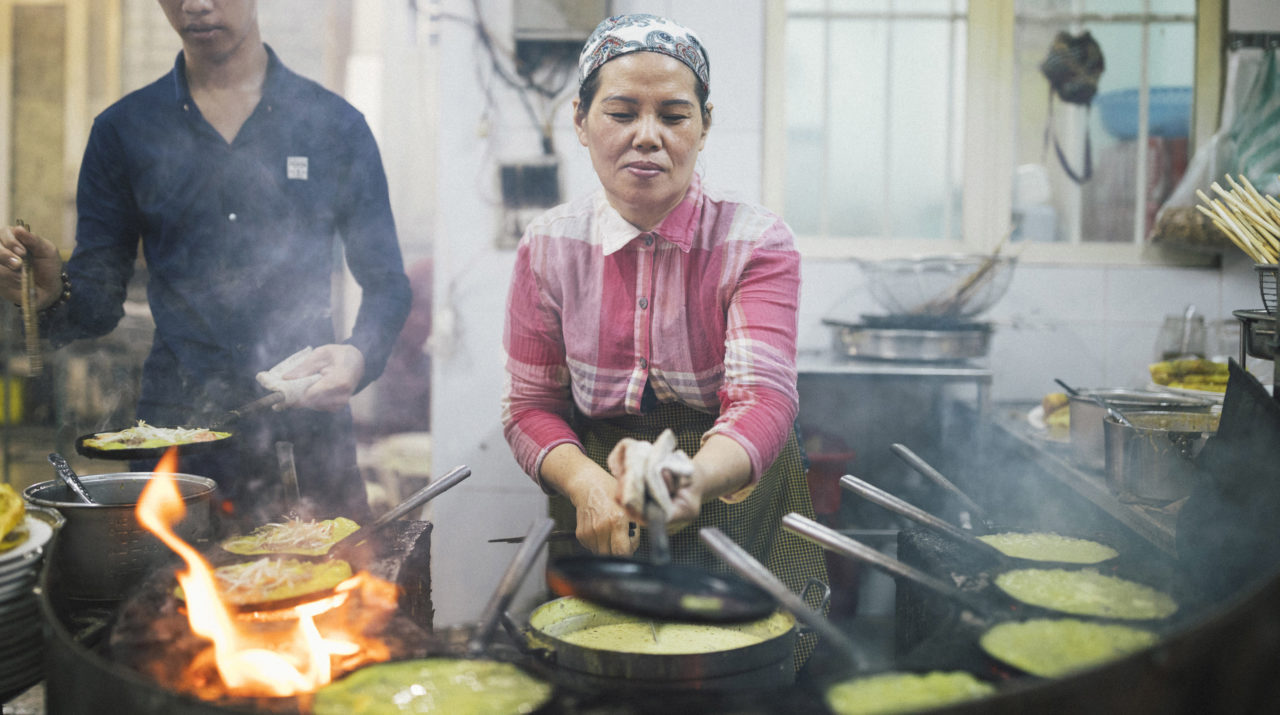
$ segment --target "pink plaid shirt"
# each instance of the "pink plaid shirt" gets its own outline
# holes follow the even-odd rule
[[[520,242],[509,295],[504,340],[507,374],[502,403],[504,433],[520,466],[539,483],[541,463],[551,449],[563,443],[582,444],[567,422],[573,402],[590,419],[639,413],[646,380],[662,403],[675,400],[719,417],[703,439],[718,433],[736,440],[750,456],[753,486],[777,457],[793,425],[798,407],[795,360],[800,259],[790,230],[779,217],[762,208],[730,200],[704,188],[696,173],[684,199],[653,231],[640,232],[607,203],[603,190],[550,210],[531,223]]]

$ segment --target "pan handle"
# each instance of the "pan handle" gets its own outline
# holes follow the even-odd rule
[[[699,536],[708,547],[730,567],[740,575],[766,591],[783,607],[833,645],[853,663],[858,670],[863,670],[863,663],[853,642],[845,633],[837,628],[819,612],[813,611],[803,599],[794,593],[762,564],[739,545],[715,527],[705,527],[699,530]]]
[[[554,649],[546,646],[533,635],[533,630],[531,626],[521,626],[508,610],[501,614],[501,624],[513,643],[516,649],[526,656],[534,657],[550,664],[554,664],[556,653]]]
[[[485,651],[502,614],[507,609],[515,595],[516,591],[535,561],[555,523],[552,518],[544,518],[533,524],[512,561],[503,575],[496,590],[482,613],[477,630],[468,645],[468,649],[472,654],[479,655]]]
[[[865,562],[896,578],[905,578],[958,602],[970,609],[982,613],[987,613],[986,606],[954,586],[882,553],[874,548],[842,534],[837,531],[799,514],[793,512],[783,516],[782,523],[784,528],[835,553]]]
[[[947,491],[956,497],[970,514],[982,524],[985,530],[989,530],[991,523],[985,510],[937,470],[903,444],[895,443],[890,446],[894,453],[916,471]]]
[[[463,465],[456,467],[441,478],[433,480],[426,486],[416,491],[398,505],[369,524],[356,530],[333,545],[327,553],[327,558],[334,559],[365,541],[369,535],[377,531],[386,525],[406,515],[462,481],[471,475],[470,467]]]
[[[1001,564],[1006,564],[1006,558],[999,550],[968,532],[894,495],[852,475],[846,475],[840,478],[840,486],[871,502],[959,541],[989,556]]]

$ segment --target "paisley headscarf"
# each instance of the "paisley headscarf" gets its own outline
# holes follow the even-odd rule
[[[578,76],[580,85],[600,66],[614,58],[637,51],[660,52],[681,61],[691,69],[705,90],[709,92],[709,59],[703,46],[694,31],[668,19],[650,14],[638,13],[610,17],[601,22],[588,38],[580,55]]]

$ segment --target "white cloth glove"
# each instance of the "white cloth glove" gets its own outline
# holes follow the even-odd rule
[[[264,388],[272,392],[284,395],[284,400],[274,405],[273,409],[279,411],[296,405],[305,391],[323,376],[319,373],[302,377],[287,379],[283,376],[301,364],[312,352],[313,348],[308,346],[285,359],[267,371],[257,373],[256,380]]]
[[[634,514],[644,514],[646,493],[668,516],[673,512],[672,494],[688,482],[693,472],[693,463],[686,453],[676,447],[676,438],[671,429],[663,431],[653,443],[627,438],[622,439],[611,452],[607,461],[610,470],[621,483],[622,505]]]

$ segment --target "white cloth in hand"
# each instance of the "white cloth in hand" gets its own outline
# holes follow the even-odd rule
[[[627,438],[621,439],[610,453],[607,463],[611,472],[621,483],[622,506],[633,514],[642,515],[644,511],[646,494],[669,516],[674,509],[671,495],[688,482],[693,472],[693,463],[686,453],[676,447],[677,442],[673,432],[668,429],[663,431],[653,443]]]
[[[274,406],[274,410],[282,410],[297,405],[306,389],[323,377],[318,373],[297,378],[285,378],[284,376],[301,364],[312,352],[313,348],[308,346],[285,359],[267,371],[257,373],[256,380],[263,388],[284,395],[284,400]]]

